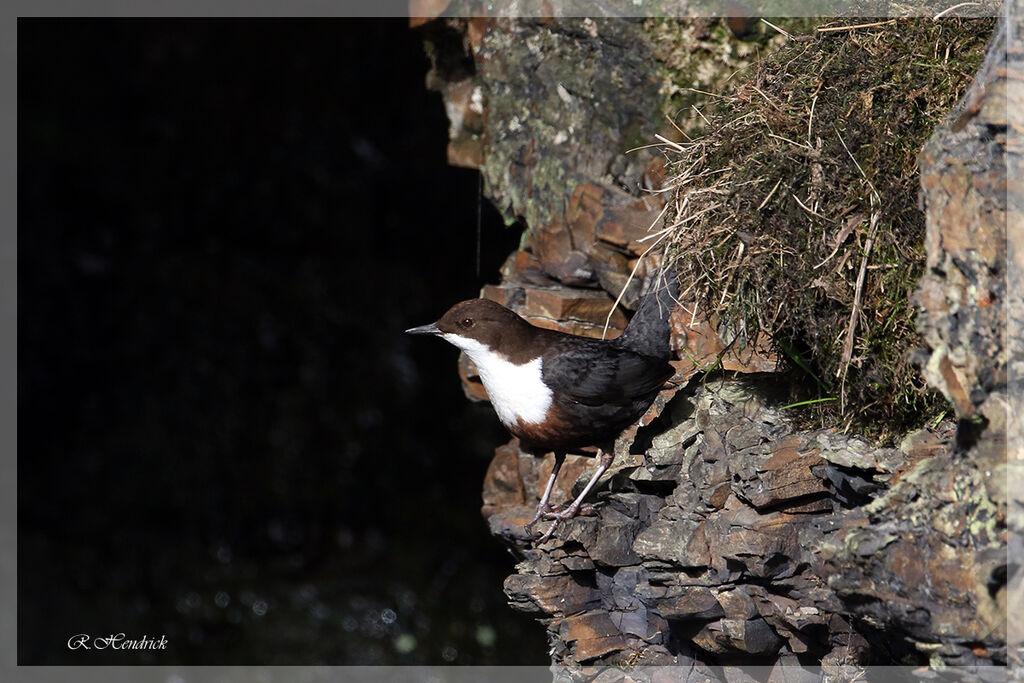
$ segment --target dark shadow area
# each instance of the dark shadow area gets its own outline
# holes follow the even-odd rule
[[[514,562],[489,535],[480,514],[482,478],[494,447],[507,438],[487,405],[468,403],[458,385],[455,350],[440,341],[406,338],[403,329],[435,320],[452,302],[476,295],[520,237],[483,206],[481,271],[476,273],[478,175],[446,166],[446,120],[440,98],[422,85],[428,66],[419,37],[402,20],[258,21],[21,20],[18,25],[19,133],[19,664],[547,664],[543,627],[507,607],[501,584]],[[166,650],[68,649],[69,637],[118,635],[167,639]]]

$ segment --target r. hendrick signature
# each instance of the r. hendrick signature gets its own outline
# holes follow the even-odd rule
[[[144,635],[140,638],[128,638],[124,632],[93,637],[89,634],[77,634],[70,637],[67,642],[67,647],[71,650],[155,650],[166,650],[168,642],[163,634],[158,638],[151,637]]]

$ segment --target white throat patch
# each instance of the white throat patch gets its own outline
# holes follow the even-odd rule
[[[442,337],[465,352],[475,364],[493,407],[502,423],[511,428],[519,422],[526,424],[543,422],[552,401],[552,391],[542,382],[542,361],[539,357],[524,365],[515,365],[476,340],[446,332]]]

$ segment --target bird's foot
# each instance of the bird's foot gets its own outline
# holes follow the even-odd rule
[[[567,507],[559,506],[557,510],[551,510],[546,512],[542,515],[544,519],[551,520],[551,525],[548,529],[535,543],[539,545],[549,540],[561,522],[575,517],[580,515],[587,516],[592,516],[597,514],[594,506],[581,506],[574,504]]]
[[[539,505],[534,516],[529,522],[524,525],[524,529],[528,537],[533,537],[533,527],[535,523],[550,514],[560,510],[565,506],[559,505],[555,505],[544,503]]]
[[[557,518],[562,519],[567,519],[578,516],[597,516],[597,509],[591,505],[579,506],[575,513],[567,516],[563,517],[564,512],[568,506],[564,504],[558,504],[550,506],[551,510],[546,510],[542,516],[543,519],[549,520],[553,520]]]

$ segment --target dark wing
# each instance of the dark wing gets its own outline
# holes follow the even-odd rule
[[[626,404],[658,390],[674,373],[673,367],[663,360],[644,355],[599,340],[589,340],[583,345],[577,337],[572,345],[557,344],[544,354],[542,362],[542,377],[546,383],[576,401],[585,405]]]

